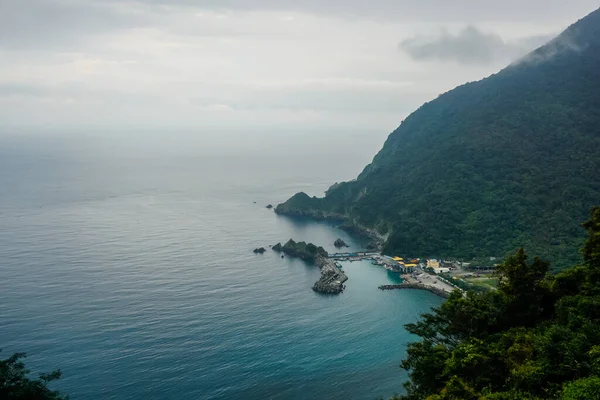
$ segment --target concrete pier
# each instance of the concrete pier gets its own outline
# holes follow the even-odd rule
[[[448,298],[450,293],[444,290],[440,289],[436,287],[426,285],[418,283],[400,283],[402,284],[390,285],[383,285],[379,286],[379,290],[384,290],[407,289],[415,289],[426,290],[439,296],[444,298]]]
[[[344,273],[337,265],[335,261],[331,259],[322,257],[317,257],[315,264],[321,268],[321,278],[313,285],[313,290],[320,293],[337,294],[342,292],[345,287],[343,284],[348,278]]]

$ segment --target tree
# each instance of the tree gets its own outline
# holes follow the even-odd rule
[[[530,264],[528,261],[528,256],[522,247],[515,254],[510,256],[502,263],[497,268],[496,273],[499,278],[499,282],[498,289],[505,297],[508,315],[513,320],[509,322],[509,326],[527,326],[534,325],[547,308],[552,306],[544,303],[549,292],[545,280],[550,264],[536,257]]]
[[[600,377],[590,377],[575,381],[566,385],[564,390],[560,398],[562,400],[579,400],[600,399]]]
[[[405,325],[409,332],[420,337],[420,341],[409,344],[406,358],[400,366],[408,371],[410,381],[404,384],[408,393],[400,398],[407,400],[437,400],[470,399],[484,400],[551,399],[573,400],[600,399],[600,209],[594,207],[590,220],[584,224],[588,237],[582,250],[584,263],[553,276],[548,274],[549,264],[536,257],[531,262],[522,248],[503,262],[497,269],[500,283],[498,290],[484,293],[468,292],[465,296],[456,291],[440,306],[423,315],[417,323]]]
[[[587,239],[582,250],[583,257],[585,262],[591,271],[590,278],[592,282],[590,282],[594,287],[600,280],[600,207],[595,207],[592,211],[592,218],[582,225],[587,231]]]
[[[15,353],[9,358],[0,361],[0,399],[15,400],[55,400],[66,399],[57,391],[50,390],[47,386],[49,382],[59,379],[61,375],[61,371],[57,370],[47,374],[40,374],[39,379],[32,379],[28,377],[30,371],[26,369],[24,364],[21,360],[26,357],[26,353]]]

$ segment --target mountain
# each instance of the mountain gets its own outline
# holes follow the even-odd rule
[[[600,8],[574,24],[550,42],[490,77],[460,86],[423,105],[408,117],[389,136],[382,149],[355,180],[333,185],[322,199],[299,193],[275,209],[280,214],[342,219],[348,224],[375,230],[385,238],[384,252],[388,254],[469,258],[484,256],[505,256],[520,245],[560,266],[578,262],[583,236],[577,227],[600,197]]]

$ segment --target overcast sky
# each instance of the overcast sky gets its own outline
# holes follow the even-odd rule
[[[107,127],[178,127],[235,129],[298,126],[344,129],[360,127],[389,131],[422,103],[462,83],[487,76],[541,44],[599,6],[600,0],[326,0],[0,0],[0,126]]]

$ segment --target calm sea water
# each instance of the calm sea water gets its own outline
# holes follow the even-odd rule
[[[176,135],[156,134],[106,135],[0,135],[0,344],[4,357],[15,351],[28,352],[28,366],[38,371],[62,368],[63,378],[55,387],[78,399],[372,399],[401,392],[405,373],[398,367],[410,337],[402,326],[441,301],[430,293],[415,291],[379,291],[376,286],[395,281],[398,277],[367,262],[344,264],[349,279],[345,293],[335,297],[316,294],[310,290],[320,271],[298,260],[282,259],[270,251],[263,255],[253,255],[253,248],[291,239],[312,241],[333,251],[332,242],[340,236],[356,250],[362,244],[329,224],[278,217],[263,206],[278,203],[300,190],[319,195],[334,181],[354,177],[373,155],[384,139],[357,135],[348,140],[332,141],[321,135],[293,135],[284,140],[275,135]]]

